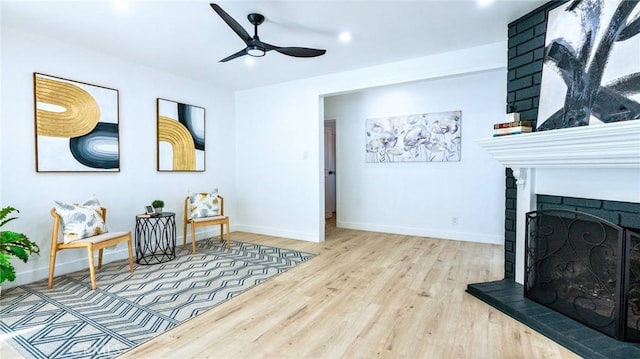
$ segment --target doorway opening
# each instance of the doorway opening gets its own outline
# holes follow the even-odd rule
[[[325,189],[325,227],[336,227],[337,216],[336,193],[336,119],[329,119],[324,121],[324,167]]]

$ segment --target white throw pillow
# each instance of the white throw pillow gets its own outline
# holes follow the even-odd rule
[[[209,193],[201,194],[203,193],[190,193],[189,195],[188,218],[191,219],[209,217],[216,216],[220,214],[220,199],[218,196],[218,190],[216,189]]]
[[[55,210],[61,219],[63,228],[63,237],[64,243],[69,243],[73,241],[108,232],[106,226],[101,214],[101,207],[97,198],[94,194],[86,201],[81,204],[68,204],[57,201],[54,201],[55,205]]]

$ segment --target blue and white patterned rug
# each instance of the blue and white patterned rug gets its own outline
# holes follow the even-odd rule
[[[136,346],[248,289],[313,257],[313,254],[243,242],[233,242],[231,250],[226,250],[217,239],[198,241],[198,254],[192,255],[190,249],[177,246],[177,259],[166,263],[146,266],[137,265],[133,273],[128,271],[128,261],[111,262],[96,272],[97,289],[92,292],[88,270],[55,277],[53,288],[48,290],[46,280],[3,290],[0,299],[0,338],[6,340],[26,358],[111,358],[127,351]]]

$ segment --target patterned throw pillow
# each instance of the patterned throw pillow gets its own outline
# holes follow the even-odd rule
[[[107,232],[107,228],[101,215],[101,208],[97,197],[94,195],[82,204],[66,204],[58,201],[54,201],[55,205],[55,210],[61,219],[63,228],[63,237],[64,243],[67,243]]]
[[[218,190],[216,189],[209,193],[204,194],[200,193],[191,193],[188,195],[189,199],[189,211],[188,215],[189,219],[201,218],[208,217],[216,216],[220,214],[220,200],[218,196]]]

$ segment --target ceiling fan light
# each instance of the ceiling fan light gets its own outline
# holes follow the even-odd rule
[[[261,57],[265,55],[265,50],[259,47],[254,45],[255,46],[251,46],[247,47],[247,54],[254,57]]]

